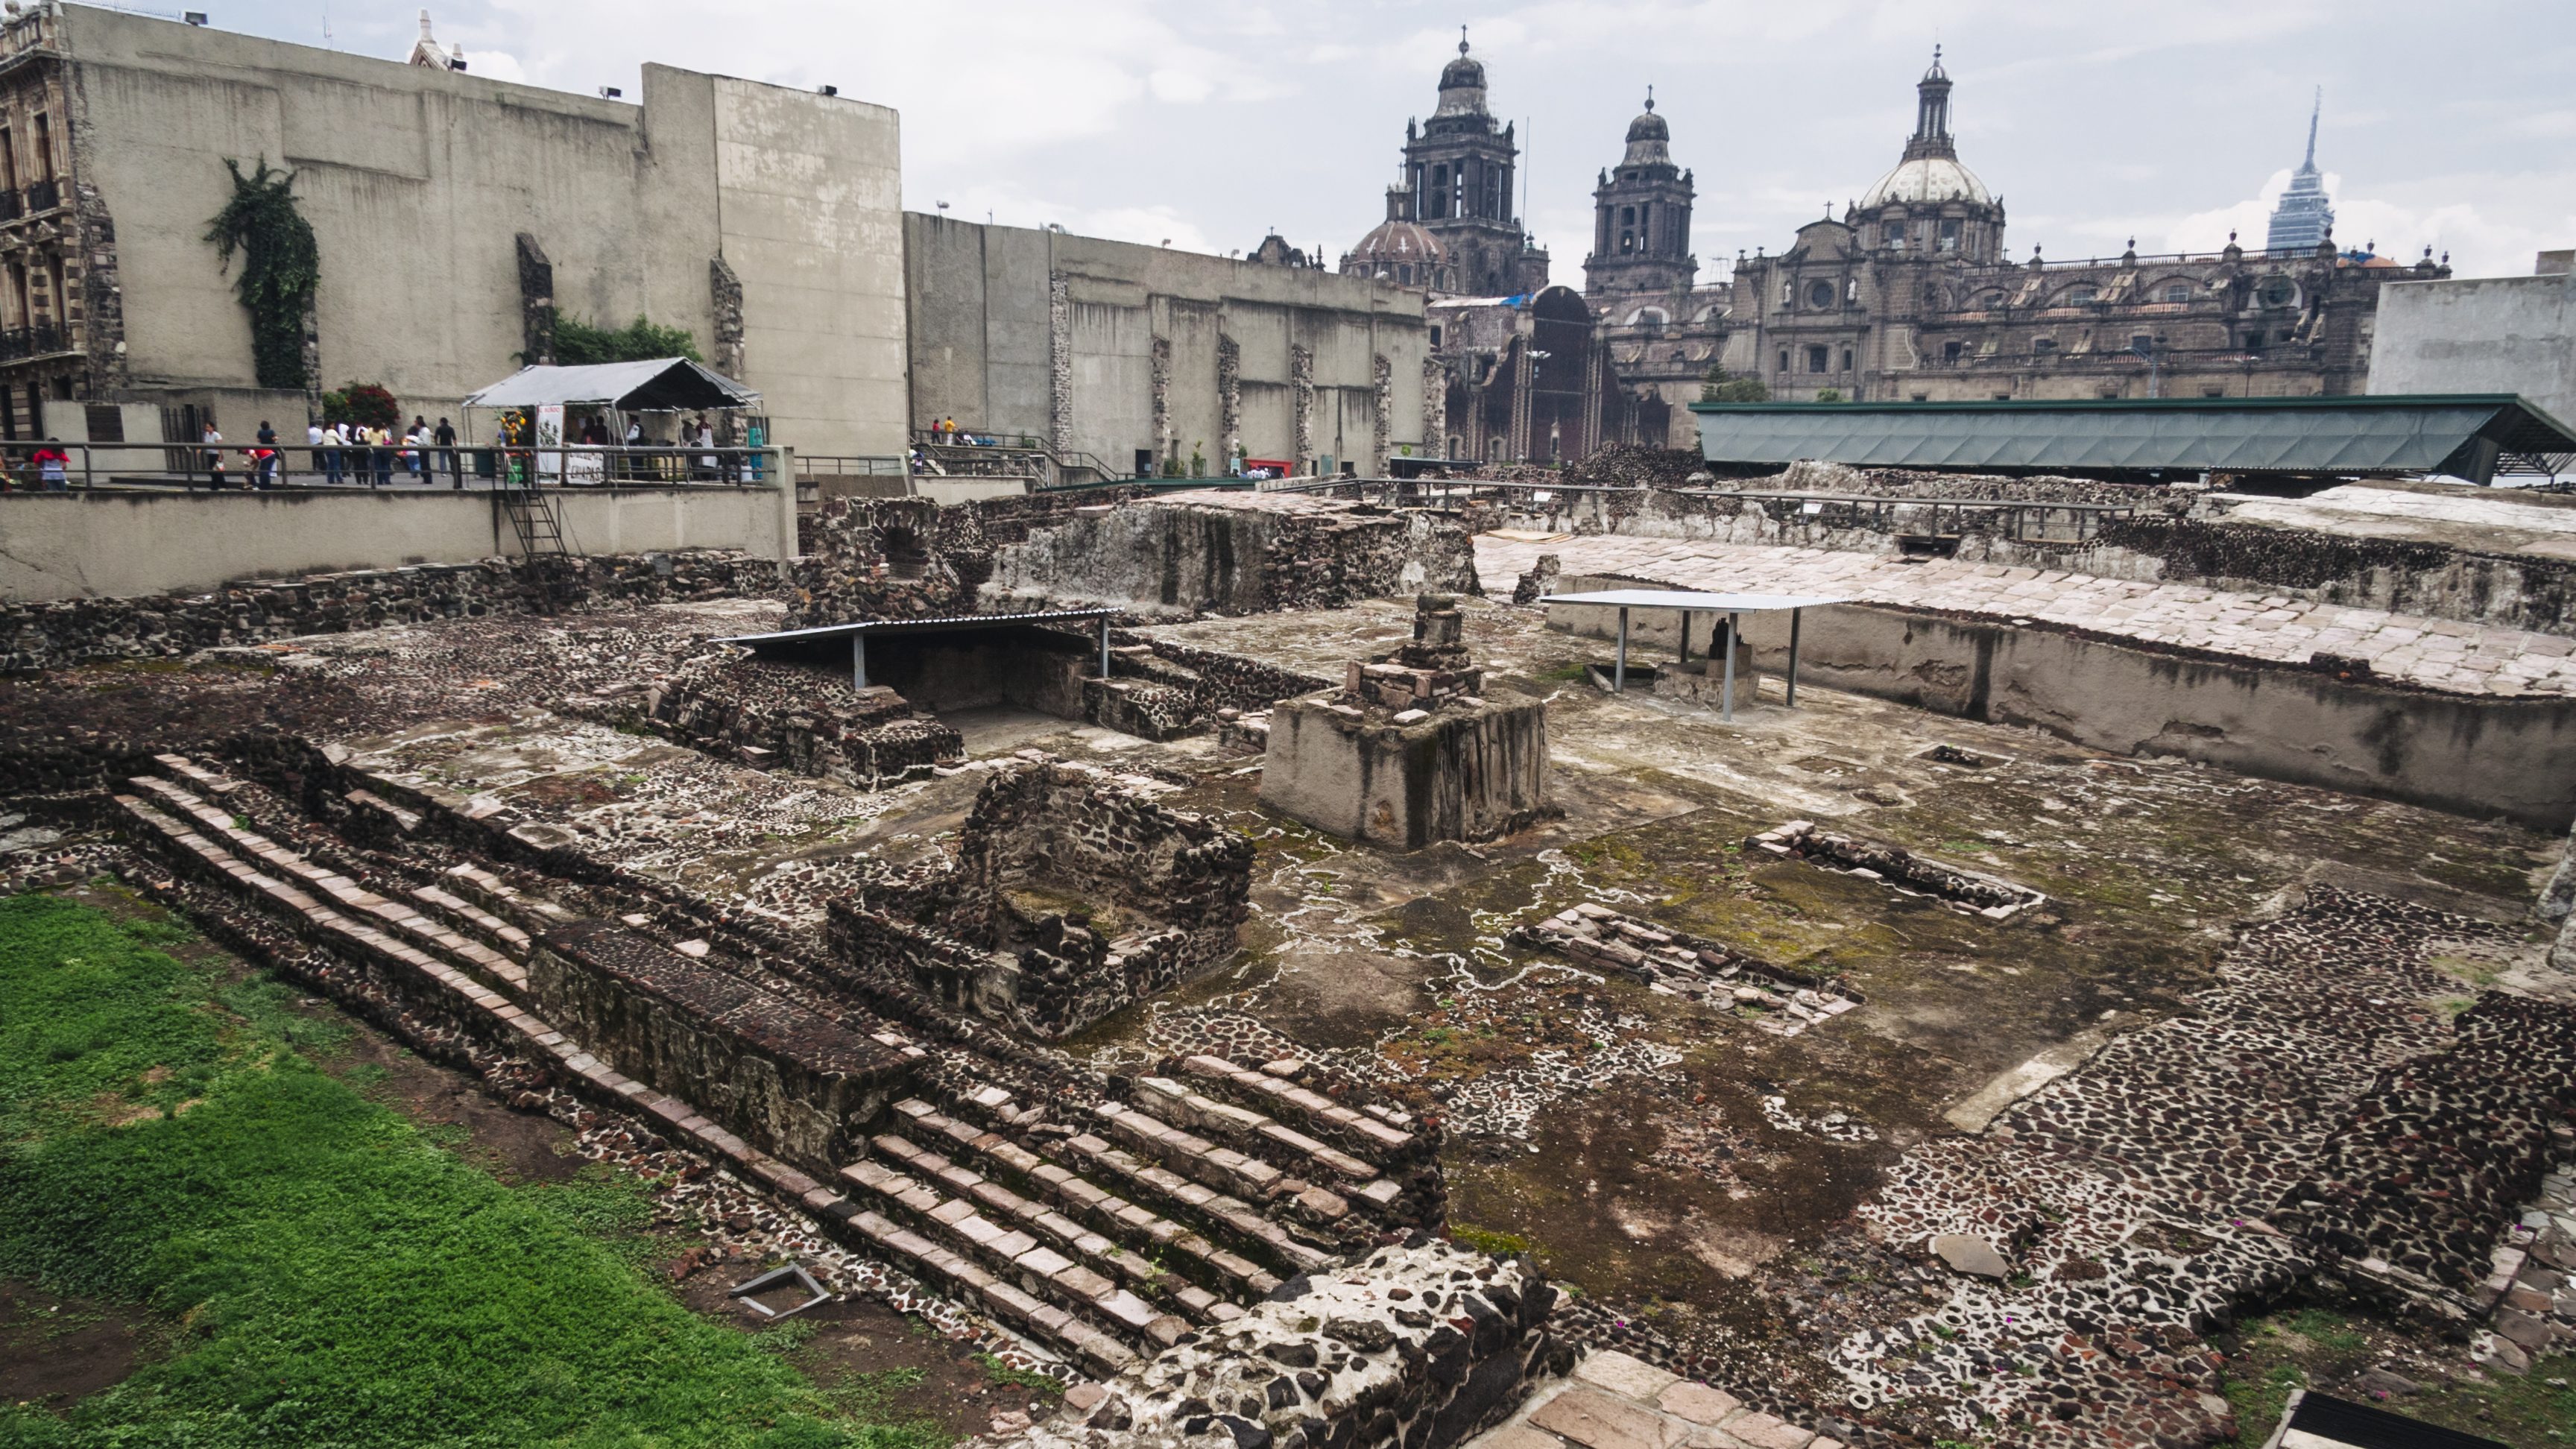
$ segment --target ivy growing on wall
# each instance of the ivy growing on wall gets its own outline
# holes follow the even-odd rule
[[[233,194],[211,223],[205,238],[217,246],[223,267],[229,268],[237,249],[244,258],[235,293],[251,317],[255,370],[260,387],[301,390],[307,387],[302,326],[318,281],[318,244],[291,190],[294,173],[272,169],[263,158],[247,176],[232,159],[224,161],[233,181]]]
[[[606,328],[566,314],[557,318],[554,331],[555,361],[561,365],[587,365],[613,362],[655,360],[676,356],[703,363],[692,334],[686,328],[654,324],[641,315],[623,329]]]

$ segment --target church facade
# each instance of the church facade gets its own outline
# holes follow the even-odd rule
[[[1496,124],[1487,104],[1486,71],[1464,45],[1440,75],[1438,108],[1429,123],[1408,122],[1400,179],[1386,191],[1386,218],[1341,259],[1340,271],[1426,292],[1436,378],[1426,377],[1425,450],[1483,461],[1557,461],[1615,442],[1693,447],[1697,429],[1689,410],[1718,374],[1737,390],[1784,400],[1934,401],[2331,395],[2364,391],[2379,285],[2449,275],[2429,252],[2411,265],[2335,244],[2311,127],[2308,150],[2261,250],[2229,243],[2214,254],[2121,255],[2069,261],[2007,255],[2005,205],[1961,159],[1950,125],[1952,82],[1938,56],[1917,84],[1916,123],[1895,164],[1843,212],[1805,225],[1785,252],[1737,258],[1729,276],[1703,280],[1691,243],[1696,178],[1674,159],[1670,126],[1649,98],[1629,124],[1617,163],[1600,170],[1582,292],[1548,284],[1548,254],[1531,241],[1509,204],[1519,157],[1511,126]]]
[[[1775,400],[1926,401],[2336,395],[2364,390],[2378,289],[2384,281],[2448,276],[2429,253],[2411,267],[2362,249],[2340,251],[2321,227],[2313,244],[2255,250],[2230,242],[2216,254],[2123,255],[2074,261],[2009,260],[2004,247],[2005,207],[1960,160],[1948,128],[1950,82],[1937,56],[1918,86],[1918,123],[1897,164],[1839,218],[1823,218],[1802,228],[1787,252],[1737,261],[1721,359],[1728,375],[1762,380]]]

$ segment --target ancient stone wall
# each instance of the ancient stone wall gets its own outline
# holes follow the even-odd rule
[[[964,741],[953,728],[936,719],[916,716],[910,704],[891,689],[872,687],[863,691],[828,672],[724,653],[692,661],[645,695],[646,719],[694,747],[760,767],[837,779],[867,789],[926,774],[934,765],[963,759]]]
[[[910,1080],[912,1067],[902,1055],[614,924],[582,920],[548,933],[529,959],[530,1000],[613,1065],[720,1118],[754,1144],[828,1177]]]
[[[1116,509],[1083,510],[1056,527],[1032,532],[1022,545],[996,547],[985,606],[997,610],[1060,602],[1105,603],[1161,613],[1249,614],[1294,609],[1342,607],[1357,600],[1423,590],[1478,592],[1471,538],[1453,517],[1417,511],[1393,513],[1349,502],[1280,494],[1197,492],[1167,495]]]
[[[208,594],[0,603],[0,672],[25,672],[103,660],[177,657],[214,647],[443,619],[624,607],[675,600],[775,594],[780,584],[778,563],[729,551],[686,552],[544,559],[531,564],[500,560],[239,582]]]
[[[1063,1411],[1007,1444],[1016,1449],[1168,1449],[1229,1441],[1242,1449],[1448,1449],[1509,1416],[1533,1384],[1569,1371],[1575,1350],[1546,1326],[1557,1292],[1524,1261],[1504,1262],[1417,1233],[1349,1271],[1294,1278],[1240,1319],[1181,1343],[1104,1384],[1076,1390]]]
[[[988,779],[960,834],[956,857],[902,868],[880,867],[853,899],[830,903],[826,933],[834,953],[850,969],[907,977],[938,999],[1052,1039],[1212,967],[1231,955],[1248,908],[1252,851],[1248,840],[1210,822],[1154,803],[1161,783],[1031,754],[1031,758]],[[1006,894],[1029,890],[1098,904],[1095,910],[1014,907]],[[1100,923],[1111,915],[1134,928],[1111,940]]]

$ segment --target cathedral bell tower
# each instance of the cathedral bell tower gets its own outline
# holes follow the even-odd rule
[[[1614,294],[1678,292],[1690,289],[1697,269],[1689,241],[1694,186],[1691,174],[1674,165],[1669,155],[1669,124],[1655,112],[1650,88],[1643,111],[1628,126],[1624,156],[1616,168],[1603,171],[1596,189],[1596,224],[1592,252],[1585,260],[1586,293],[1596,299]]]

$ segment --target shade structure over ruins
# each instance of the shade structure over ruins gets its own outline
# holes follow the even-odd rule
[[[2485,484],[2501,473],[2558,475],[2576,460],[2576,431],[2521,397],[2503,394],[1939,403],[1698,403],[1703,454],[1713,463],[1782,465],[1803,459],[1872,467],[2108,473],[2286,473],[2367,476],[2443,474]]]

